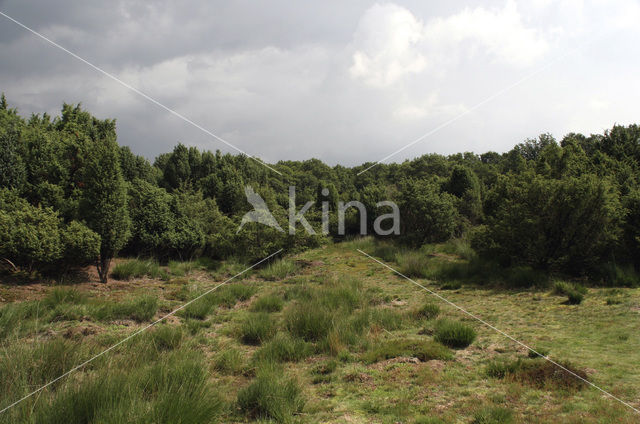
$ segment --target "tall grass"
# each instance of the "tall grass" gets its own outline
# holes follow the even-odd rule
[[[102,321],[110,321],[118,319],[130,319],[141,322],[150,320],[156,313],[158,306],[158,301],[156,297],[149,295],[143,295],[132,299],[118,302],[106,302],[90,308],[88,312],[93,318]]]
[[[266,362],[297,362],[309,356],[313,353],[313,346],[309,343],[301,339],[292,337],[285,333],[278,333],[275,337],[263,346],[254,354],[253,361],[257,363]]]
[[[399,271],[406,276],[416,278],[426,278],[429,274],[428,268],[429,266],[429,257],[423,253],[418,251],[407,251],[396,256],[397,262],[399,266]]]
[[[260,312],[255,313],[250,313],[240,327],[238,332],[243,343],[253,345],[261,344],[272,338],[275,334],[277,330],[276,324],[268,313]]]
[[[436,323],[435,332],[435,340],[445,345],[455,349],[467,348],[476,338],[476,333],[473,328],[463,323],[446,319],[441,319]]]
[[[256,377],[249,385],[238,392],[237,401],[239,408],[250,418],[255,419],[274,420],[279,423],[293,423],[294,414],[301,412],[305,403],[302,391],[295,380],[283,376],[281,371],[269,366],[265,366],[258,373]]]
[[[263,269],[259,271],[259,276],[264,279],[270,281],[281,280],[293,275],[300,269],[299,265],[292,261],[288,259],[280,259],[270,263]]]
[[[271,295],[266,295],[257,299],[252,305],[251,310],[257,312],[278,312],[282,310],[283,306],[283,300],[279,296]]]
[[[382,342],[375,345],[368,351],[364,353],[362,358],[364,362],[371,363],[393,358],[398,357],[413,357],[417,358],[421,361],[427,361],[435,359],[443,360],[452,359],[452,354],[446,347],[439,343],[428,340],[397,339]]]
[[[111,271],[111,277],[120,280],[130,280],[133,278],[141,278],[147,276],[153,278],[158,278],[167,279],[168,277],[167,273],[160,266],[156,260],[150,260],[134,259],[116,264]]]

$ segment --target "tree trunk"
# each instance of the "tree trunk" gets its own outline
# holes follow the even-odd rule
[[[111,258],[100,258],[97,264],[97,269],[101,283],[105,283],[106,284],[108,280],[108,274],[110,266]]]

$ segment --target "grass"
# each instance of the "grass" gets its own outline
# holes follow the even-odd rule
[[[302,394],[302,390],[294,379],[284,377],[281,371],[267,365],[247,387],[242,388],[238,393],[237,400],[238,406],[248,418],[255,419],[273,420],[279,423],[293,423],[294,414],[301,412],[306,402]]]
[[[226,348],[220,352],[216,355],[213,363],[214,369],[224,374],[239,374],[242,370],[244,366],[244,359],[242,353],[238,350],[234,348]]]
[[[493,406],[491,407],[486,407],[480,410],[475,414],[473,419],[472,424],[510,424],[514,422],[514,416],[513,412],[509,409],[502,407]]]
[[[268,264],[265,268],[259,271],[259,276],[264,279],[270,281],[281,280],[294,275],[299,269],[299,265],[292,261],[288,259],[279,259],[272,262]]]
[[[440,310],[439,306],[433,303],[428,302],[428,303],[423,304],[420,308],[415,311],[415,315],[420,319],[424,319],[429,320],[434,319],[440,314]]]
[[[442,360],[447,360],[452,358],[451,352],[446,347],[439,343],[427,340],[418,340],[403,339],[399,340],[392,340],[383,342],[374,346],[362,356],[365,363],[372,363],[388,359],[399,357],[413,357],[418,359],[423,362],[435,359]]]
[[[156,260],[150,260],[134,259],[119,263],[114,266],[111,271],[111,277],[120,280],[124,280],[128,281],[134,278],[139,278],[146,277],[168,279],[168,274],[160,266]]]
[[[266,342],[274,336],[277,330],[276,325],[271,317],[268,313],[260,312],[249,314],[240,327],[238,331],[240,338],[244,344],[257,345]]]
[[[301,339],[292,337],[285,333],[278,333],[274,338],[260,348],[254,355],[253,360],[258,363],[263,362],[297,362],[309,356],[313,353],[313,346],[309,343]]]
[[[471,327],[461,322],[445,319],[437,321],[435,328],[435,340],[449,347],[456,349],[463,349],[469,346],[475,339],[477,335],[476,331]]]
[[[255,312],[278,312],[282,310],[284,302],[281,297],[273,295],[267,295],[261,297],[257,299],[255,303],[252,305],[251,310]]]
[[[532,356],[487,327],[473,325],[476,336],[470,349],[455,351],[438,342],[438,326],[443,320],[468,326],[456,309],[443,307],[414,286],[352,249],[357,244],[383,260],[396,261],[408,252],[405,248],[361,239],[305,252],[286,259],[294,263],[317,263],[288,277],[267,282],[255,275],[217,288],[176,315],[127,341],[1,415],[0,423],[27,422],[167,422],[355,422],[407,423],[500,422],[510,419],[498,411],[506,407],[515,422],[636,423],[636,414],[541,358]],[[144,327],[159,314],[164,314],[222,282],[212,277],[225,274],[238,264],[193,261],[187,277],[142,279],[130,284],[98,285],[80,281],[70,285],[0,285],[0,409]],[[460,274],[465,278],[424,280],[420,283],[437,292],[443,284],[456,283],[458,288],[440,294],[533,347],[632,405],[640,394],[640,340],[635,336],[640,288],[601,288],[589,280],[588,298],[580,307],[565,307],[566,293],[561,299],[548,291],[496,284],[508,271],[491,269],[497,279],[474,285],[482,277]],[[419,252],[425,259],[427,273],[438,273],[440,264],[468,264],[475,260],[462,244],[429,245]],[[244,344],[243,333],[251,334],[252,344]],[[464,271],[484,268],[475,264]]]
[[[548,361],[542,358],[529,359],[519,359],[515,361],[507,361],[495,360],[488,365],[486,372],[488,376],[496,378],[502,378],[526,384],[542,389],[553,388],[553,389],[576,390],[584,388],[586,384],[582,379],[589,379],[585,371],[578,369],[570,363],[564,362],[560,364],[566,369],[560,368]]]

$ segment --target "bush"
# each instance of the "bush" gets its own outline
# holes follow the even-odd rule
[[[416,311],[416,317],[429,320],[436,318],[439,314],[440,310],[439,306],[433,303],[426,303]]]
[[[247,344],[254,345],[260,344],[272,338],[275,334],[277,329],[275,324],[268,313],[251,313],[244,321],[239,330],[240,337],[243,342]]]
[[[500,407],[486,407],[477,412],[474,416],[474,421],[473,419],[472,424],[511,424],[514,420],[512,411],[506,408]]]
[[[365,363],[372,363],[397,357],[413,357],[417,358],[421,361],[427,361],[435,359],[442,360],[447,360],[452,358],[451,352],[446,347],[439,343],[427,340],[413,340],[402,339],[398,340],[391,340],[383,342],[375,346],[364,354],[362,358]]]
[[[559,281],[554,284],[554,294],[561,295],[565,295],[568,297],[567,304],[580,304],[584,298],[584,296],[587,292],[587,290],[584,286],[577,284],[573,284],[561,281]]]
[[[238,392],[237,401],[239,408],[249,417],[253,419],[271,419],[281,423],[289,423],[293,421],[293,415],[302,411],[305,401],[302,395],[302,391],[294,380],[283,377],[281,373],[271,367],[267,367],[260,371],[252,383]]]
[[[437,321],[435,329],[435,338],[438,342],[455,349],[466,348],[476,339],[476,331],[471,327],[461,322],[453,321],[444,319]]]
[[[255,303],[252,306],[251,310],[257,312],[277,312],[282,310],[283,306],[283,301],[280,297],[273,295],[267,295],[257,299]]]
[[[275,337],[258,350],[255,354],[253,358],[255,362],[297,362],[311,355],[313,351],[312,345],[299,338],[294,338],[286,334],[278,333]]]

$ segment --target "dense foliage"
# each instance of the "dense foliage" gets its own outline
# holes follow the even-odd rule
[[[204,255],[215,259],[234,256],[249,260],[261,259],[281,247],[292,252],[344,237],[338,233],[339,203],[357,200],[365,206],[364,227],[372,233],[375,218],[390,211],[375,204],[388,199],[399,204],[401,234],[384,236],[415,247],[456,237],[468,237],[481,258],[507,266],[524,266],[570,275],[603,275],[613,267],[639,267],[640,259],[640,126],[617,126],[601,135],[568,134],[559,143],[549,134],[519,144],[507,153],[465,153],[448,156],[430,154],[399,164],[380,164],[359,175],[370,163],[355,167],[329,166],[316,159],[279,162],[273,166],[283,175],[278,175],[247,156],[204,151],[178,144],[171,152],[160,155],[152,163],[116,143],[115,120],[99,120],[77,106],[64,104],[61,116],[35,115],[25,120],[1,98],[0,109],[0,258],[19,267],[44,271],[68,269],[72,265],[96,264],[104,277],[110,258],[119,253],[158,258],[163,261]],[[249,221],[238,231],[243,215],[253,209],[244,196],[247,185],[260,195],[284,231]],[[310,234],[298,223],[296,233],[289,233],[289,186],[295,186],[295,214],[309,201],[314,203],[304,216],[317,234]],[[360,210],[350,206],[344,215],[346,236],[361,232]],[[330,214],[328,234],[322,234],[322,204]]]

